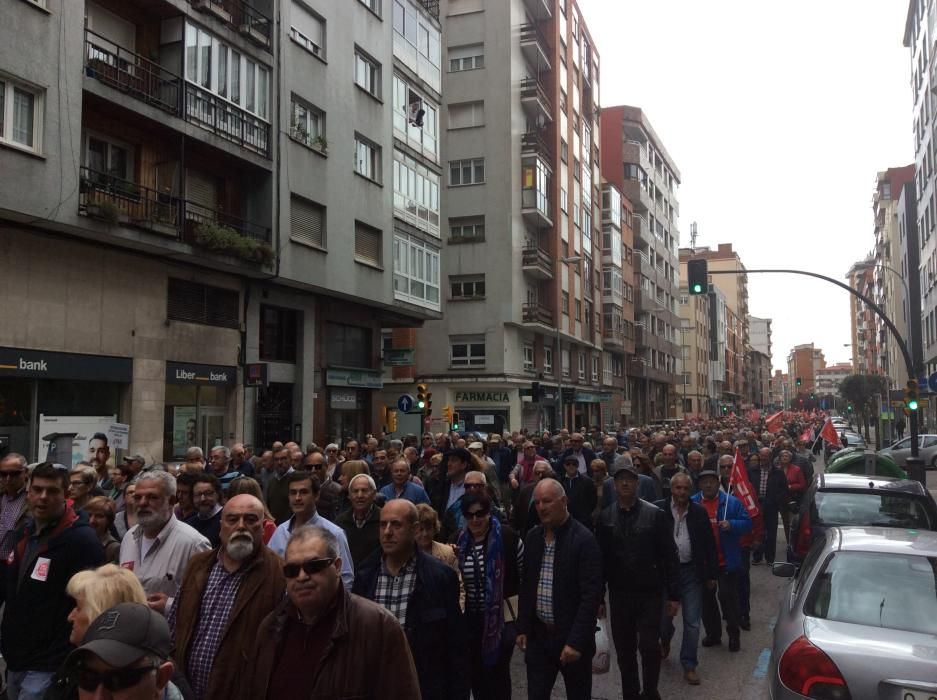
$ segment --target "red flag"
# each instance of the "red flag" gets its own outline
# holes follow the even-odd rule
[[[799,439],[805,443],[813,442],[813,437],[811,427],[807,427]]]
[[[832,420],[828,418],[824,424],[823,428],[821,430],[820,435],[825,441],[838,446],[841,444],[840,438],[832,424]]]
[[[780,411],[766,418],[766,429],[768,432],[775,433],[780,431],[783,426],[783,412]]]
[[[739,449],[737,447],[729,482],[729,492],[741,501],[746,508],[750,517],[754,519],[759,513],[758,502],[749,479],[745,462]]]

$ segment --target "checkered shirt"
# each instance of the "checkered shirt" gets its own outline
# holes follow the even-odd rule
[[[235,601],[239,587],[243,577],[243,567],[232,573],[227,572],[219,558],[212,567],[202,598],[198,624],[188,652],[187,663],[187,677],[198,700],[205,698],[213,663]],[[178,604],[178,598],[173,607],[174,614]],[[171,621],[174,630],[175,613]]]
[[[382,558],[381,570],[378,576],[374,601],[384,607],[397,618],[401,625],[405,625],[409,600],[414,590],[417,578],[416,569],[416,560],[413,556],[400,570],[397,576],[392,575],[386,567],[386,562]]]
[[[551,542],[545,542],[539,579],[536,594],[536,615],[543,623],[554,624],[553,601],[554,568],[555,554],[555,539]]]
[[[26,489],[23,489],[18,495],[11,499],[5,493],[0,501],[0,561],[5,561],[8,557],[14,545],[13,538],[15,525],[22,511],[22,505],[26,498]]]
[[[769,466],[762,466],[760,474],[759,497],[763,500],[766,496],[767,485],[771,467]]]

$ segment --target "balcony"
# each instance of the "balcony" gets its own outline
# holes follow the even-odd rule
[[[624,338],[621,330],[607,327],[603,327],[603,345],[605,349],[622,349],[624,346]]]
[[[528,274],[531,278],[539,280],[552,280],[554,276],[554,263],[549,253],[535,245],[523,247],[522,256],[522,268],[524,273]]]
[[[534,124],[545,124],[553,121],[552,112],[552,104],[541,84],[537,79],[526,78],[521,81],[520,92],[521,104],[530,122]]]
[[[636,274],[639,275],[643,274],[644,276],[651,277],[654,269],[644,254],[639,251],[635,251],[633,258],[633,268]]]
[[[112,226],[123,226],[141,229],[203,249],[253,262],[268,264],[272,261],[274,253],[271,247],[271,229],[224,212],[207,208],[196,203],[82,166],[80,170],[79,213],[103,221]]]
[[[547,44],[545,38],[535,24],[526,24],[521,26],[520,31],[520,46],[523,53],[530,66],[537,72],[544,70],[549,71],[551,68]]]
[[[527,155],[535,155],[540,156],[546,160],[550,160],[551,150],[547,142],[539,131],[524,133],[521,138],[521,153]]]
[[[623,193],[633,205],[635,213],[639,214],[643,214],[649,211],[653,212],[655,207],[654,200],[638,179],[625,179],[624,184]]]
[[[121,47],[116,46],[105,38],[89,30],[85,30],[85,75],[112,87],[129,96],[146,103],[175,116],[181,116],[181,78],[152,61]]]
[[[537,324],[553,328],[553,314],[551,310],[544,306],[538,303],[524,303],[522,309],[522,319],[524,324]]]
[[[440,4],[439,0],[417,0],[418,4],[420,4],[434,19],[439,20]]]
[[[261,119],[192,83],[185,83],[185,116],[186,120],[260,155],[268,157],[269,147],[270,125]]]
[[[267,51],[272,52],[271,43],[271,19],[244,0],[190,0],[191,4],[197,9],[216,18]]]
[[[553,224],[551,203],[545,190],[539,189],[535,187],[530,187],[521,189],[521,208],[522,214],[527,222],[535,227],[551,227]]]
[[[553,17],[552,8],[552,0],[525,0],[525,5],[533,18],[537,21],[541,21]]]

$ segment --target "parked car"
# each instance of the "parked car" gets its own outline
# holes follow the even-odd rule
[[[834,474],[818,473],[799,504],[792,504],[791,530],[788,534],[788,561],[797,563],[802,560],[816,540],[821,539],[829,528],[839,526],[868,526],[899,527],[933,531],[937,530],[937,503],[919,481],[880,476],[870,476],[839,473]]]
[[[928,468],[937,468],[937,435],[933,434],[918,435],[919,458],[923,460],[925,464]],[[900,466],[904,466],[908,457],[910,457],[911,447],[911,437],[906,437],[883,449],[878,452],[889,456]]]
[[[845,433],[847,443],[846,447],[856,447],[864,449],[868,446],[863,436],[858,433],[848,430],[837,429],[837,433],[841,436]],[[828,461],[830,456],[842,448],[842,444],[834,445],[824,442],[824,460]]]
[[[769,692],[771,700],[791,700],[805,698],[856,700],[874,699],[927,700],[937,695],[937,656],[934,652],[937,618],[937,533],[887,528],[832,528],[815,544],[800,568],[791,563],[775,563],[773,573],[792,578],[787,595],[783,597],[774,631]]]

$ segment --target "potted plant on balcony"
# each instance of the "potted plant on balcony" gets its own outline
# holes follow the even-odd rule
[[[120,209],[111,201],[104,199],[102,200],[90,202],[87,206],[87,214],[92,217],[97,218],[110,225],[116,225],[120,219]]]
[[[325,137],[321,135],[317,135],[312,141],[312,147],[321,152],[324,156],[328,151],[328,143]]]
[[[229,255],[250,262],[259,262],[266,266],[273,262],[274,252],[269,244],[256,241],[239,233],[231,227],[215,222],[205,222],[196,226],[194,244],[209,250]]]
[[[305,144],[308,144],[308,133],[304,124],[298,121],[294,121],[291,125],[291,136]]]

